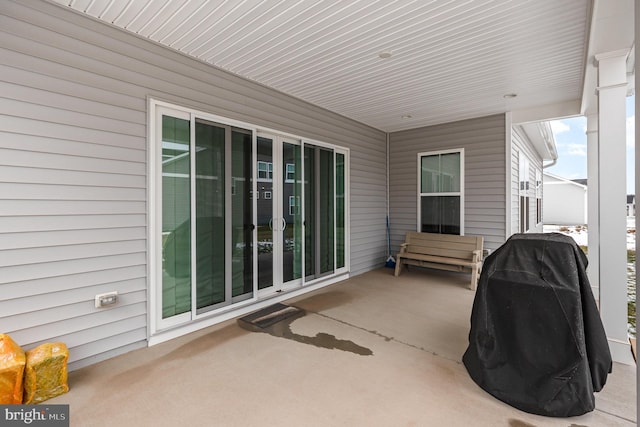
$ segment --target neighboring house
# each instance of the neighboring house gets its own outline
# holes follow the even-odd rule
[[[627,217],[635,217],[636,213],[635,202],[635,195],[627,195],[626,210]]]
[[[420,72],[415,83],[428,82],[448,62],[462,79],[450,84],[465,97],[442,102],[443,110],[414,125],[397,125],[400,120],[417,120],[404,111],[392,110],[397,122],[385,125],[394,103],[382,100],[385,110],[376,127],[231,73],[140,34],[146,31],[174,41],[197,31],[192,50],[207,50],[199,36],[215,28],[182,27],[191,4],[125,2],[3,1],[0,7],[2,40],[0,174],[0,332],[8,333],[26,349],[47,341],[64,341],[70,349],[70,368],[75,369],[128,351],[164,341],[383,266],[387,250],[386,221],[389,216],[393,253],[409,230],[483,235],[486,249],[495,250],[513,233],[541,230],[542,162],[556,158],[548,124],[530,124],[570,114],[581,114],[581,81],[591,82],[593,60],[570,58],[567,71],[536,82],[541,86],[516,88],[529,94],[523,102],[506,93],[512,86],[495,76],[493,93],[479,101],[473,97],[484,84],[475,82],[464,53],[447,47],[442,64]],[[603,21],[585,19],[592,10],[582,3],[547,2],[538,12],[560,7],[570,18],[578,15],[571,52],[588,52],[589,22],[598,25]],[[529,56],[529,48],[512,39],[519,32],[490,40],[515,43],[496,48],[501,57],[497,62],[472,45],[467,52],[480,68],[492,61],[502,65]],[[237,9],[253,7],[252,2],[220,3],[230,15],[227,31],[209,40],[218,46],[241,38],[261,15],[265,25],[275,22],[263,13],[236,29]],[[423,93],[414,87],[399,86],[396,91],[425,105],[448,96],[446,88]],[[387,7],[361,1],[336,11],[310,1],[333,18],[317,23],[319,32],[340,21],[334,15],[353,7]],[[392,70],[380,66],[388,84],[405,83],[405,65]],[[96,309],[95,296],[117,290],[117,305]],[[368,75],[373,69],[365,58],[353,72]],[[289,18],[286,2],[268,10]],[[535,70],[513,70],[514,75],[547,73],[545,66]],[[352,99],[346,88],[332,94],[349,104]],[[355,103],[349,107],[354,118],[369,106]],[[315,77],[349,68],[322,69],[319,63]],[[552,85],[572,80],[570,94]],[[290,63],[272,68],[287,77]],[[545,48],[536,53],[536,67],[547,56]],[[129,20],[135,28],[117,28],[120,20]],[[242,57],[251,62],[261,49]],[[277,61],[277,55],[268,54],[264,61]],[[374,62],[390,59],[374,53]],[[473,106],[458,115],[467,100]],[[539,7],[537,2],[527,6],[526,13]],[[269,36],[258,40],[268,48]],[[394,10],[378,10],[383,17]],[[533,25],[546,25],[546,17]],[[272,7],[267,1],[255,7]]]
[[[545,224],[564,225],[580,225],[587,224],[587,186],[573,180],[566,179],[544,171],[544,178],[543,185],[545,197],[543,212]]]

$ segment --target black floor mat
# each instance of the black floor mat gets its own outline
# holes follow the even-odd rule
[[[299,317],[304,315],[305,311],[300,308],[279,303],[277,303],[238,319],[238,324],[243,328],[251,330],[267,328],[285,319],[288,319],[292,317]]]

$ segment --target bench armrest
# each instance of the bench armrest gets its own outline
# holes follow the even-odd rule
[[[400,246],[400,253],[402,254],[407,252],[408,244],[409,243],[402,243]]]
[[[478,262],[482,260],[483,251],[481,250],[474,250],[473,253],[473,262]]]

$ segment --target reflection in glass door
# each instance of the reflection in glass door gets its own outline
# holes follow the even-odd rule
[[[274,207],[273,198],[274,194],[273,177],[273,147],[274,143],[273,139],[267,137],[257,136],[257,171],[256,190],[255,194],[257,209],[257,247],[258,269],[258,289],[264,289],[273,285],[274,241],[274,221]]]
[[[304,151],[304,183],[305,263],[305,277],[307,281],[327,276],[346,266],[346,239],[345,235],[346,219],[345,191],[346,185],[345,160],[345,154],[333,149],[313,145],[305,144]]]
[[[155,104],[154,125],[156,140],[152,152],[155,157],[153,189],[156,221],[153,272],[156,300],[155,331],[183,324],[218,309],[252,298],[259,299],[272,293],[302,285],[306,282],[348,271],[347,196],[347,151],[332,147],[305,143],[297,139],[275,134],[255,134],[253,130],[222,123],[211,116]]]
[[[162,223],[162,258],[161,275],[162,279],[161,296],[161,318],[184,317],[179,315],[189,314],[191,310],[191,210],[190,173],[191,156],[189,116],[176,117],[161,115],[161,126]]]
[[[231,221],[231,245],[230,249],[232,266],[232,296],[234,302],[253,297],[253,203],[251,197],[253,162],[252,147],[253,143],[252,133],[247,130],[232,128],[231,133],[232,154],[231,163],[232,167],[231,174],[231,211],[229,216]]]
[[[346,233],[345,229],[346,225],[345,177],[345,154],[336,152],[335,157],[335,180],[336,184],[335,205],[336,240],[336,269],[344,268],[346,264]]]
[[[198,119],[194,122],[196,127],[195,174],[195,215],[196,219],[195,228],[196,252],[196,306],[198,312],[225,301],[225,158],[225,150],[226,128]]]
[[[197,315],[253,296],[253,206],[249,191],[252,187],[253,159],[252,148],[253,136],[251,131],[203,120],[178,111],[159,109],[159,132],[161,143],[161,209],[162,239],[160,243],[162,262],[158,270],[161,281],[159,292],[160,312],[158,318],[160,327],[167,327],[193,319]]]
[[[303,230],[302,211],[302,186],[301,173],[302,169],[301,158],[301,148],[299,144],[288,142],[282,142],[282,162],[283,168],[280,177],[282,192],[281,205],[282,227],[281,233],[282,247],[282,256],[281,267],[283,283],[289,283],[302,278],[302,234]]]
[[[257,139],[257,175],[256,196],[258,231],[258,289],[262,290],[273,286],[272,291],[279,291],[283,284],[290,283],[302,278],[302,231],[303,227],[301,212],[301,150],[299,141],[290,140],[277,136],[259,135]]]

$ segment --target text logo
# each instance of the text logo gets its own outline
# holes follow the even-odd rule
[[[42,404],[38,405],[0,405],[0,427],[25,426],[50,427],[69,427],[69,405],[47,405]]]

